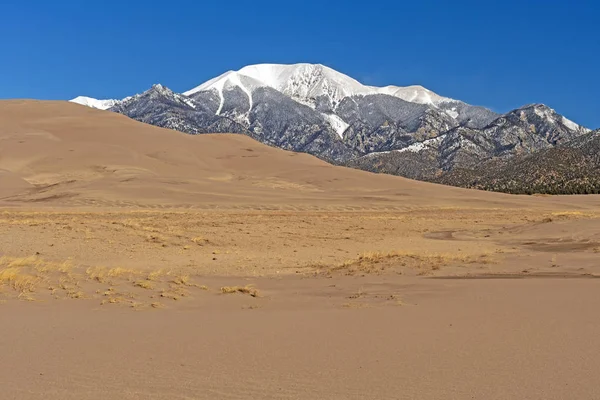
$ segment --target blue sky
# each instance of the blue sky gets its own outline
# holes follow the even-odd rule
[[[81,94],[101,98],[120,98],[146,90],[154,83],[161,83],[176,91],[184,91],[228,70],[262,62],[285,63],[305,62],[322,63],[371,85],[401,85],[420,84],[440,94],[503,112],[528,103],[543,102],[575,121],[593,128],[600,128],[600,3],[592,0],[562,1],[507,0],[503,1],[369,1],[307,0],[302,2],[268,1],[137,1],[0,0],[0,98],[68,99]]]

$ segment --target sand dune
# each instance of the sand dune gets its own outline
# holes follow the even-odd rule
[[[594,339],[597,335],[600,280],[600,196],[518,196],[459,189],[333,166],[313,157],[268,147],[241,135],[187,135],[146,125],[116,114],[64,102],[17,100],[0,102],[0,311],[6,323],[0,325],[0,398],[5,399],[399,399],[599,399],[600,387],[589,372],[599,368]]]
[[[5,203],[20,204],[31,202],[67,205],[118,205],[125,201],[143,206],[160,204],[201,206],[250,205],[351,206],[381,208],[395,207],[400,208],[437,206],[516,207],[543,206],[552,202],[529,197],[525,201],[506,195],[465,190],[332,166],[311,156],[268,147],[241,135],[208,135],[192,136],[143,124],[114,113],[97,110],[67,102],[16,100],[0,102],[0,170],[9,171],[2,174],[3,182],[9,179],[11,183],[0,186],[0,196]]]

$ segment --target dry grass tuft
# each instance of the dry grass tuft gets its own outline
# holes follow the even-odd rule
[[[489,254],[474,255],[452,254],[422,254],[411,252],[367,252],[360,255],[355,259],[348,260],[340,264],[333,266],[329,266],[321,264],[312,265],[313,268],[324,271],[329,274],[336,272],[344,272],[348,275],[363,274],[380,274],[387,270],[398,270],[406,267],[418,270],[420,275],[424,275],[429,274],[433,271],[440,270],[443,266],[467,264],[488,264],[494,262]]]
[[[100,283],[104,283],[106,280],[107,275],[107,271],[108,269],[104,267],[90,267],[86,269],[86,274],[88,278]]]
[[[191,281],[191,278],[187,275],[179,275],[174,278],[171,282],[172,284],[190,287],[194,287],[198,288],[202,290],[208,290],[208,287],[204,285],[200,285]]]
[[[137,270],[119,267],[112,268],[102,267],[91,267],[86,269],[86,274],[88,278],[95,281],[99,283],[104,283],[109,281],[112,279],[119,279],[134,280],[135,277],[142,275],[142,272]]]
[[[32,295],[31,293],[27,292],[21,292],[18,296],[17,298],[20,300],[29,301],[36,301],[36,300]]]
[[[80,291],[72,290],[68,290],[67,293],[67,297],[73,299],[81,299],[85,298],[85,296],[84,292]]]
[[[100,303],[103,304],[107,304],[105,303],[113,304],[117,304],[127,302],[127,300],[123,297],[119,296],[117,297],[111,297],[107,300],[104,300]]]
[[[20,257],[10,257],[4,256],[0,258],[0,266],[4,266],[7,268],[14,268],[34,270],[38,273],[60,272],[67,273],[73,266],[71,260],[67,260],[62,262],[56,262],[44,260],[36,256]]]
[[[236,293],[247,294],[253,297],[258,297],[260,292],[251,285],[247,285],[245,286],[229,286],[221,287],[221,290],[220,288],[222,294],[232,294]]]
[[[192,238],[191,241],[200,246],[202,246],[209,243],[209,240],[203,237],[199,236]]]
[[[147,277],[146,280],[153,281],[157,281],[161,276],[168,274],[164,271],[162,270],[158,270],[156,271],[150,272]]]
[[[108,270],[107,275],[114,278],[129,277],[142,274],[140,273],[142,272],[136,270],[119,267],[115,267],[117,268],[112,268]]]
[[[21,293],[30,292],[34,292],[35,290],[42,281],[39,277],[27,274],[22,272],[20,268],[16,267],[9,267],[0,271],[0,285],[8,284],[15,290]]]
[[[43,261],[36,256],[30,256],[28,257],[22,257],[18,258],[10,257],[2,257],[0,260],[0,265],[7,265],[8,268],[13,268],[34,267],[39,266],[43,264]]]
[[[190,281],[190,277],[187,275],[182,275],[175,277],[172,281],[172,283],[179,285],[189,286],[191,285]]]
[[[150,290],[154,288],[154,284],[150,281],[146,280],[141,280],[143,281],[137,281],[135,284],[136,287],[140,287],[141,288]]]

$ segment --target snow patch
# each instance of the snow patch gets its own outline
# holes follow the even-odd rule
[[[341,139],[343,139],[343,135],[346,130],[349,126],[343,119],[338,116],[334,114],[330,114],[322,113],[323,117],[327,120],[334,129]]]
[[[435,138],[429,139],[422,142],[418,142],[411,145],[405,148],[396,151],[400,152],[404,152],[407,151],[416,153],[421,151],[427,149],[432,146],[440,143],[445,135],[442,135]]]
[[[551,123],[555,123],[556,122],[553,117],[552,112],[553,110],[550,109],[545,107],[539,107],[535,106],[534,109],[534,113],[539,117],[545,119],[549,122]]]
[[[194,104],[191,100],[186,98],[182,96],[178,98],[184,103],[192,108],[196,109],[196,104]]]
[[[79,96],[75,98],[68,101],[79,104],[93,108],[104,110],[108,109],[119,103],[119,100],[111,99],[101,100],[89,97],[83,96]]]
[[[456,107],[454,107],[454,108],[446,110],[445,111],[448,115],[454,119],[456,119],[459,115],[459,114],[456,109]]]
[[[563,116],[562,119],[562,124],[566,126],[569,129],[575,131],[579,129],[580,127],[579,125],[570,120]]]
[[[404,148],[395,150],[380,152],[375,152],[367,154],[366,157],[368,157],[397,152],[398,153],[406,152],[407,151],[417,153],[423,150],[429,149],[431,147],[437,145],[442,142],[446,134],[434,138],[425,140],[426,141],[414,143]]]
[[[409,102],[423,104],[427,104],[435,106],[442,102],[452,101],[454,100],[440,96],[433,92],[419,85],[414,85],[406,87],[390,86],[381,88],[373,87],[379,94],[385,94],[397,97]]]

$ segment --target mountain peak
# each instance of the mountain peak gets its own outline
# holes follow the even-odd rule
[[[332,106],[336,106],[343,98],[358,95],[387,94],[408,101],[423,104],[433,104],[452,100],[441,96],[421,86],[400,87],[396,86],[378,87],[365,85],[348,76],[322,64],[298,63],[300,64],[259,64],[246,66],[238,71],[229,71],[198,86],[184,93],[189,96],[201,91],[217,90],[220,94],[224,88],[237,86],[248,92],[258,87],[269,87],[277,90],[304,104],[313,104],[317,98],[323,97],[328,98]],[[248,79],[248,84],[239,83]]]
[[[155,84],[153,84],[151,88],[146,91],[145,93],[156,93],[169,96],[176,94],[172,90],[165,86],[159,83]]]
[[[195,109],[196,105],[193,100],[184,95],[179,94],[174,92],[171,89],[159,83],[157,84],[153,84],[151,88],[141,94],[136,95],[126,99],[125,98],[123,102],[134,99],[135,100],[142,98],[159,99],[165,99],[169,101],[175,102]]]
[[[532,117],[541,119],[547,123],[563,126],[565,128],[570,131],[582,133],[590,132],[590,129],[577,124],[563,116],[547,105],[540,103],[532,103],[534,104],[529,104],[514,110],[509,113],[518,116],[521,120],[525,121]]]

